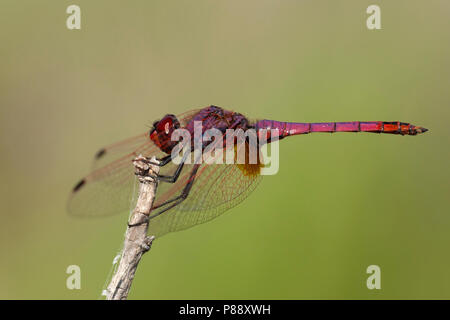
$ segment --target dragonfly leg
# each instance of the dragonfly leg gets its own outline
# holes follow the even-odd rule
[[[188,155],[186,152],[180,163],[176,169],[173,175],[157,175],[155,178],[158,180],[171,183],[175,183],[177,180],[183,168],[185,162]],[[161,161],[160,166],[162,166],[168,163],[171,159],[171,155],[169,155],[160,160]]]
[[[161,204],[152,208],[152,210],[160,208],[164,206],[167,206],[158,212],[145,218],[144,220],[134,224],[129,224],[128,222],[128,227],[132,227],[140,225],[144,223],[146,223],[151,219],[158,216],[163,213],[171,209],[179,204],[185,200],[189,194],[195,179],[195,175],[197,172],[200,165],[196,165],[192,170],[191,172],[189,181],[183,189],[180,195],[173,198],[164,202]]]
[[[173,176],[156,175],[158,176],[148,175],[154,178],[162,181],[174,183],[178,178],[184,165],[184,163],[185,159],[182,159],[182,161],[177,168]],[[171,158],[171,154],[161,159],[158,159],[158,164],[156,165],[163,166],[170,162]],[[133,227],[141,225],[148,222],[150,218],[148,216],[144,216],[146,217],[142,219],[143,220],[133,224],[128,223],[128,227]],[[148,160],[149,163],[152,160]],[[151,163],[154,164],[156,163]]]
[[[127,223],[128,227],[133,227],[141,225],[148,222],[150,218],[147,216],[146,216],[142,219],[143,220],[133,224]]]
[[[173,175],[149,175],[149,177],[162,181],[171,183],[175,183],[177,180],[181,172],[185,162],[185,158],[183,158],[175,171]],[[171,158],[171,156],[169,155],[161,159],[158,159],[158,163],[154,163],[150,161],[152,160],[147,160],[148,163],[160,166],[161,167],[165,165],[170,162]]]
[[[182,170],[184,165],[184,161],[180,163],[172,176],[164,175],[158,175],[155,177],[157,180],[171,183],[175,183],[177,180]]]
[[[150,164],[162,167],[169,163],[171,159],[171,155],[168,155],[160,159],[156,159],[157,162],[152,162],[152,159],[149,159],[141,160],[148,164]]]
[[[161,204],[152,208],[152,210],[160,208],[164,206],[167,206],[158,212],[149,216],[149,219],[151,219],[158,216],[163,213],[171,209],[179,204],[187,198],[194,182],[196,174],[200,165],[197,164],[192,170],[190,176],[189,181],[183,189],[180,195],[173,198],[164,202]]]
[[[170,162],[172,157],[170,156],[172,155],[168,155],[160,159],[157,159],[158,161],[157,165],[161,167],[164,166]]]

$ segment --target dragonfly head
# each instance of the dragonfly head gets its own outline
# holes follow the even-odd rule
[[[168,114],[160,120],[153,123],[153,127],[150,131],[150,138],[164,153],[170,154],[172,150],[176,145],[179,141],[172,141],[171,138],[172,134],[176,129],[180,128],[180,124],[178,120],[174,114]]]

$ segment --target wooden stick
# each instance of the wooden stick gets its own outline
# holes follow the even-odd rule
[[[107,288],[107,300],[126,300],[128,296],[130,288],[136,272],[137,267],[143,254],[150,250],[154,237],[147,236],[147,232],[149,224],[148,218],[152,207],[157,188],[157,183],[153,177],[159,173],[158,161],[154,158],[148,159],[142,156],[139,156],[132,161],[135,167],[135,172],[139,180],[139,193],[136,205],[128,225],[125,237],[123,249],[120,261],[115,273],[112,277],[111,281]]]

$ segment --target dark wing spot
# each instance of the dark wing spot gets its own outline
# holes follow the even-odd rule
[[[96,154],[95,157],[97,159],[98,159],[103,156],[106,152],[106,150],[104,149],[99,150]]]
[[[85,183],[85,182],[84,178],[83,180],[79,181],[75,186],[73,189],[73,192],[77,192]]]

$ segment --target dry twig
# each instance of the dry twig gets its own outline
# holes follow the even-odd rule
[[[107,300],[126,300],[140,260],[143,254],[150,249],[154,237],[147,236],[147,232],[149,224],[148,218],[152,207],[157,187],[157,181],[151,177],[159,173],[159,167],[155,158],[150,159],[140,156],[133,160],[135,168],[135,172],[139,180],[139,193],[136,206],[130,219],[128,227],[125,236],[124,244],[120,260],[119,265],[107,288]]]

